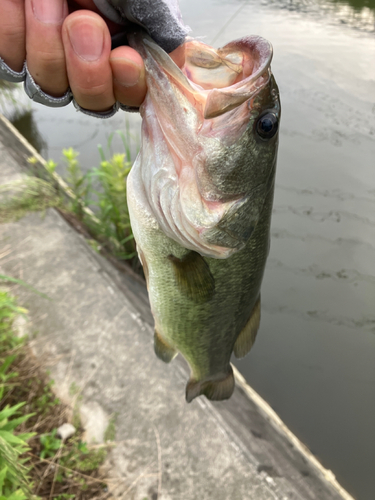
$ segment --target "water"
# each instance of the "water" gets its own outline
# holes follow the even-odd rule
[[[262,321],[257,341],[250,355],[236,364],[249,382],[271,405],[293,431],[337,477],[344,487],[358,500],[375,500],[375,130],[375,0],[330,1],[326,0],[249,0],[244,2],[229,0],[180,0],[184,19],[194,30],[192,34],[218,46],[246,34],[258,34],[270,40],[274,47],[273,70],[280,88],[283,108],[275,203],[272,227],[272,245],[262,290]],[[62,147],[73,146],[81,152],[81,160],[86,169],[98,163],[97,142],[105,145],[111,132],[124,126],[124,113],[106,121],[101,121],[78,114],[70,107],[58,111],[33,105],[33,116],[39,129],[43,154],[58,160]],[[130,114],[129,123],[135,134],[139,128],[139,117]]]

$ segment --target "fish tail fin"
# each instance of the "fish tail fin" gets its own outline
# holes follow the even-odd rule
[[[160,335],[156,330],[154,336],[154,350],[157,357],[166,363],[171,362],[177,354],[177,351],[166,342]]]
[[[249,319],[247,323],[243,329],[238,336],[234,345],[233,352],[236,358],[240,358],[245,356],[251,349],[255,341],[260,322],[260,296],[254,306]]]
[[[190,379],[186,387],[186,401],[189,403],[195,398],[201,395],[205,395],[210,400],[224,400],[230,398],[234,390],[235,385],[233,371],[231,366],[229,366],[228,372],[224,378],[218,380],[198,381]]]

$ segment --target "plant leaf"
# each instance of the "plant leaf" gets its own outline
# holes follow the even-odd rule
[[[45,294],[41,292],[40,292],[33,287],[22,280],[1,274],[0,275],[0,280],[7,282],[9,282],[19,284],[29,289],[35,293],[48,300],[53,300],[50,298]],[[26,310],[23,311],[27,312]]]

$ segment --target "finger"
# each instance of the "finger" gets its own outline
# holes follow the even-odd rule
[[[147,90],[145,75],[145,70],[143,61],[141,57],[136,51],[129,47],[122,46],[113,50],[111,54],[110,59],[113,75],[113,86],[116,99],[123,104],[136,107],[141,105],[145,97]],[[185,62],[185,47],[182,45],[169,54],[169,55],[181,69]]]
[[[89,11],[77,11],[68,16],[64,24],[62,33],[67,65],[68,75],[71,89],[77,103],[83,108],[94,111],[103,111],[112,107],[115,102],[113,91],[112,73],[109,58],[111,47],[111,38],[105,22],[99,15]]]
[[[110,62],[113,74],[113,86],[116,99],[123,104],[130,106],[140,106],[144,99],[147,91],[145,77],[145,71],[143,61],[140,55],[133,49],[124,45],[113,50],[110,57]]]
[[[26,30],[27,36],[26,40],[27,62],[29,70],[35,81],[41,87],[43,91],[53,96],[60,96],[64,94],[68,87],[68,82],[66,70],[64,49],[61,36],[62,23],[68,14],[68,8],[66,0],[26,0]]]
[[[22,70],[23,64],[26,56],[25,41],[25,25],[24,4],[24,0],[0,0],[0,56],[10,68],[18,72]]]
[[[96,6],[93,0],[68,0],[69,12],[73,12],[79,10],[86,9],[97,13],[104,18],[109,29],[111,34],[114,34],[122,30],[122,26],[118,25],[106,18]]]

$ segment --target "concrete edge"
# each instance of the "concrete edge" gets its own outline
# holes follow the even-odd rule
[[[325,468],[306,446],[293,433],[284,423],[278,415],[264,399],[247,383],[245,379],[235,366],[232,363],[232,366],[236,382],[243,390],[246,395],[259,409],[264,416],[277,431],[285,437],[318,472],[336,491],[345,500],[355,500],[339,483],[331,470]],[[44,178],[53,179],[60,190],[70,199],[75,199],[76,197],[62,178],[56,173],[49,173],[46,167],[46,161],[38,152],[19,132],[11,123],[9,120],[0,113],[0,120],[9,130],[22,144],[39,163],[38,173]],[[85,209],[86,215],[92,219],[97,220],[93,212],[89,209]],[[42,168],[45,172],[39,172]]]

